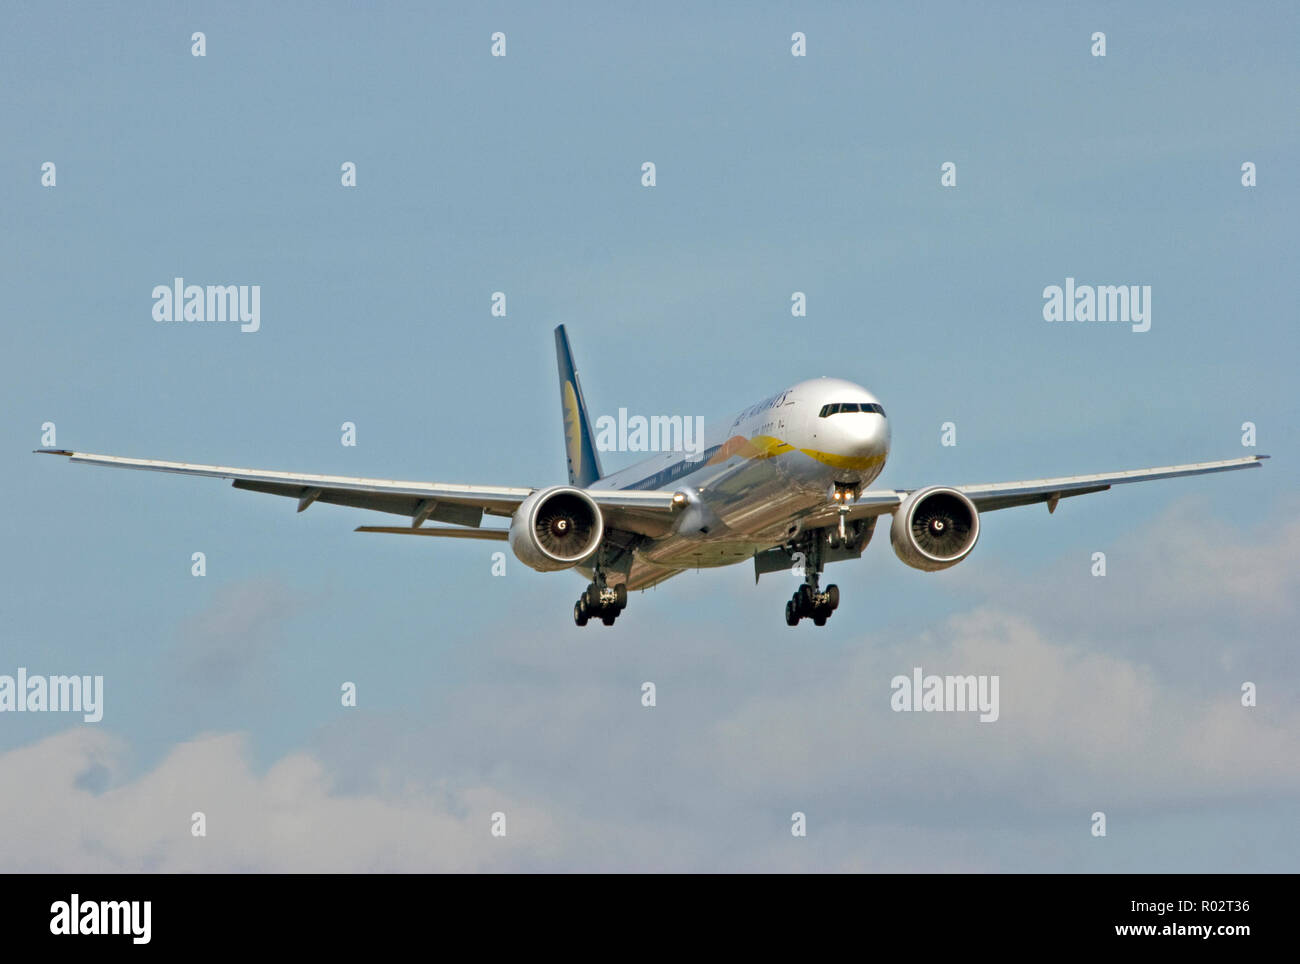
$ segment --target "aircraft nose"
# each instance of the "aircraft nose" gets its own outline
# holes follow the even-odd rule
[[[890,432],[887,420],[883,415],[872,413],[852,413],[837,416],[839,423],[838,427],[843,442],[844,454],[859,457],[868,457],[888,454]]]

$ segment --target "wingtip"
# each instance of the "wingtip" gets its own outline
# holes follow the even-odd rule
[[[33,450],[33,454],[46,454],[67,456],[71,456],[75,453],[71,450],[44,448],[42,449]]]

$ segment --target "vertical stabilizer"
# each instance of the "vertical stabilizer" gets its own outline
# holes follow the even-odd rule
[[[569,480],[571,484],[588,488],[603,476],[596,451],[587,411],[564,326],[560,325],[555,330],[556,350]]]

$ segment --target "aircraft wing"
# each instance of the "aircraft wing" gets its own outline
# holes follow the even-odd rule
[[[535,488],[451,484],[294,473],[91,454],[61,449],[39,449],[37,453],[67,456],[72,462],[207,477],[232,479],[234,487],[298,499],[299,512],[318,502],[380,511],[409,517],[413,529],[430,520],[478,528],[484,514],[509,517]],[[675,508],[672,492],[586,489],[605,514],[607,527],[639,534],[658,535],[670,528],[670,518]]]
[[[1115,485],[1229,471],[1259,466],[1267,454],[1227,460],[1176,465],[1107,473],[1001,483],[951,486],[969,497],[981,513],[1009,507],[1045,502],[1053,512],[1059,499],[1106,490]],[[901,490],[881,490],[864,492],[848,511],[848,519],[864,518],[885,514],[892,514],[913,489]],[[811,526],[834,524],[838,519],[838,507],[831,505],[814,514],[805,524]]]

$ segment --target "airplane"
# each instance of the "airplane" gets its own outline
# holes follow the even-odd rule
[[[756,582],[763,573],[802,568],[803,582],[784,608],[787,626],[806,618],[823,627],[840,602],[837,585],[819,586],[826,564],[860,558],[881,515],[892,515],[889,533],[892,550],[905,565],[924,571],[943,571],[967,558],[978,540],[983,512],[1043,502],[1052,513],[1061,499],[1103,491],[1114,485],[1258,467],[1266,455],[1098,474],[977,485],[930,485],[905,489],[869,489],[885,467],[891,438],[886,412],[875,395],[851,381],[825,377],[801,381],[706,429],[702,447],[661,453],[609,475],[604,475],[565,328],[554,329],[569,483],[539,487],[469,485],[305,474],[98,455],[62,449],[38,449],[80,463],[231,479],[235,488],[295,498],[299,513],[318,502],[380,511],[409,518],[408,526],[357,526],[359,532],[506,541],[519,561],[540,572],[575,570],[590,582],[572,609],[577,627],[597,618],[609,627],[628,604],[628,592],[646,589],[685,571],[753,561]],[[509,519],[507,526],[483,527],[484,515]]]

